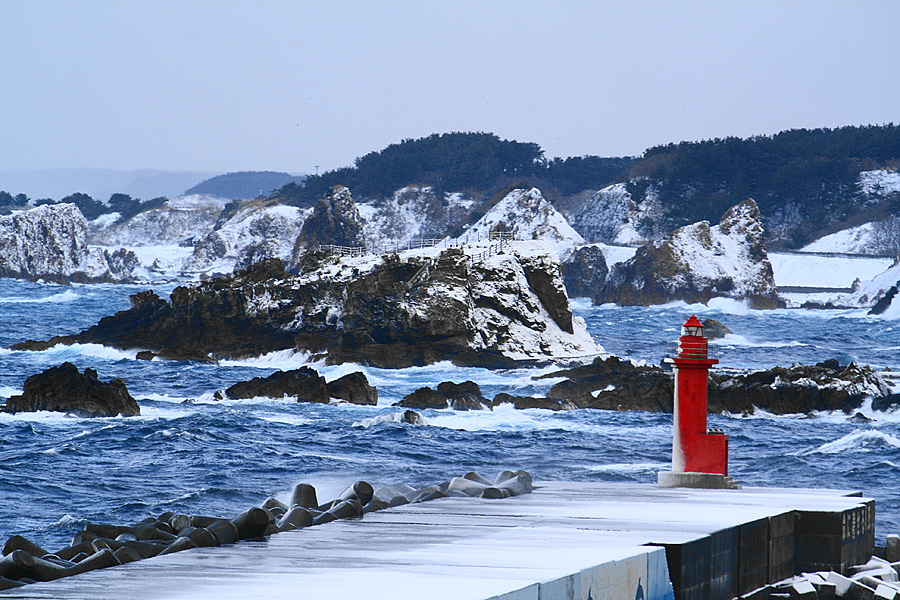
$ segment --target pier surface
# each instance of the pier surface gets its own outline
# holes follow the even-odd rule
[[[797,489],[746,488],[739,490],[695,490],[636,484],[537,482],[533,494],[498,500],[447,498],[367,514],[364,519],[343,521],[273,535],[265,541],[245,542],[223,547],[200,548],[1,592],[0,597],[55,599],[248,599],[261,598],[482,600],[497,597],[507,600],[644,599],[688,598],[732,598],[806,563],[859,558],[873,532],[874,502],[845,491]]]

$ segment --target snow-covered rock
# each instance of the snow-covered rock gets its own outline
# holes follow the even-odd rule
[[[593,299],[597,303],[613,302],[625,305],[640,305],[659,304],[677,300],[692,302],[705,302],[716,296],[746,299],[755,307],[770,308],[783,304],[777,294],[772,267],[767,256],[758,207],[753,200],[748,200],[728,210],[718,225],[711,227],[708,222],[703,221],[677,229],[666,239],[653,242],[638,249],[634,257],[625,262],[615,265],[600,293]]]
[[[63,203],[42,206],[0,217],[0,276],[30,279],[51,279],[59,281],[127,281],[138,261],[134,255],[124,250],[112,251],[89,247],[87,243],[87,222],[75,204]]]
[[[212,231],[220,214],[226,203],[223,199],[200,195],[195,195],[170,199],[164,206],[140,212],[124,222],[118,222],[118,213],[103,215],[89,223],[90,242],[97,245],[134,247],[145,246],[176,245],[186,240],[202,238]]]
[[[857,306],[871,308],[871,314],[876,314],[893,319],[900,318],[900,298],[898,292],[900,288],[900,263],[896,263],[880,274],[869,280],[859,283],[851,293],[836,298],[835,304],[842,306]]]
[[[430,186],[408,186],[394,192],[390,199],[360,203],[357,207],[364,220],[364,234],[368,248],[382,248],[390,246],[402,246],[413,240],[426,239],[442,239],[462,223],[466,222],[476,204],[475,200],[466,194],[458,193],[437,194]]]
[[[317,201],[310,216],[306,220],[296,240],[294,255],[298,255],[303,249],[319,245],[336,245],[348,247],[361,247],[365,245],[363,234],[362,218],[354,203],[350,190],[344,186],[335,186],[322,198]]]
[[[658,194],[653,184],[649,184],[641,180],[630,184],[619,183],[608,186],[594,193],[583,205],[572,219],[574,229],[588,241],[621,244],[643,243],[647,240],[659,238],[666,233],[660,228],[665,227],[665,211],[658,198]],[[629,190],[629,187],[642,193],[636,199]]]
[[[392,369],[450,360],[461,365],[511,367],[520,359],[551,359],[594,354],[603,351],[589,336],[584,321],[572,315],[560,276],[557,255],[538,242],[510,242],[504,252],[473,261],[463,248],[429,249],[378,256],[345,257],[307,253],[303,271],[291,276],[277,258],[261,261],[244,270],[193,286],[175,288],[168,303],[149,291],[132,296],[132,308],[107,318],[79,335],[30,344],[31,349],[58,343],[90,342],[125,348],[138,347],[152,350],[164,358],[208,360],[212,357],[246,356],[287,349],[304,350],[334,363],[357,362]]]
[[[183,263],[183,271],[188,273],[205,272],[229,272],[269,257],[278,258],[287,263],[291,260],[295,242],[311,209],[304,209],[278,204],[274,201],[254,201],[241,203],[236,209],[217,224],[215,229],[195,242],[192,255]]]
[[[467,230],[466,234],[459,237],[460,242],[489,239],[491,231],[501,230],[511,232],[514,238],[524,240],[540,240],[554,250],[558,256],[563,257],[570,253],[575,246],[583,244],[584,240],[572,227],[555,207],[543,197],[542,193],[537,188],[513,190],[508,194]]]
[[[600,290],[605,281],[609,271],[603,249],[594,243],[578,247],[562,264],[562,273],[568,294],[572,297],[594,297]]]

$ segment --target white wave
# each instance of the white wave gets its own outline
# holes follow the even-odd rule
[[[218,363],[222,366],[261,368],[271,369],[290,370],[296,369],[302,366],[310,366],[309,358],[310,354],[309,352],[287,349],[268,353],[255,357],[239,359],[223,360]]]
[[[381,423],[402,423],[404,414],[403,412],[392,412],[374,417],[360,420],[352,423],[352,427],[357,427],[368,428]],[[419,425],[429,425],[430,423],[428,419],[421,417],[422,421]]]
[[[48,356],[63,358],[69,357],[82,356],[105,359],[116,361],[121,360],[135,360],[139,349],[122,350],[106,346],[100,344],[88,343],[85,344],[77,343],[72,345],[58,344],[40,352]]]
[[[20,389],[7,386],[0,386],[0,398],[8,398],[15,395],[20,395],[24,392]]]
[[[70,514],[66,513],[49,527],[55,528],[68,529],[82,526],[86,524],[86,520],[77,518]]]
[[[784,341],[773,341],[759,342],[751,340],[739,334],[729,333],[722,338],[717,340],[711,340],[710,343],[718,346],[731,347],[739,346],[746,347],[758,347],[762,348],[767,347],[773,348],[788,347],[797,347],[807,345],[804,343],[796,340]]]
[[[311,419],[292,414],[272,413],[270,414],[256,414],[255,417],[268,422],[292,425],[303,425],[315,422]]]
[[[900,439],[894,436],[875,429],[868,429],[851,432],[837,440],[823,444],[815,449],[800,452],[799,454],[804,455],[816,453],[825,454],[840,454],[853,451],[868,452],[889,446],[895,448],[900,448]]]
[[[618,473],[637,473],[641,472],[666,470],[671,468],[670,463],[613,463],[615,464],[589,465],[586,467],[593,471],[599,472]]]
[[[175,405],[184,407],[183,408],[155,407],[144,405],[141,406],[141,416],[129,417],[133,419],[152,420],[169,420],[181,418],[196,413],[196,410],[190,408],[190,404]]]
[[[0,304],[32,304],[55,303],[63,303],[75,301],[83,297],[82,295],[77,293],[72,290],[67,290],[61,293],[42,298],[18,297],[20,296],[6,297],[0,297]]]
[[[465,431],[511,431],[559,429],[571,431],[595,431],[595,427],[570,420],[566,420],[554,418],[555,411],[544,409],[517,409],[511,404],[502,404],[492,410],[475,410],[465,411],[441,410],[429,413],[427,418],[429,425]]]

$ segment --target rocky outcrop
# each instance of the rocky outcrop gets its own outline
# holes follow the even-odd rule
[[[295,241],[310,211],[283,205],[271,200],[255,200],[249,202],[230,204],[222,211],[214,230],[194,241],[192,255],[183,262],[182,270],[186,273],[226,273],[243,268],[267,258],[277,258],[285,262],[291,261]]]
[[[67,362],[32,376],[25,380],[22,395],[12,396],[6,401],[5,412],[12,413],[42,411],[64,412],[87,417],[113,417],[119,415],[132,416],[140,414],[140,408],[136,401],[131,397],[123,380],[115,379],[105,383],[99,380],[97,372],[88,367],[82,375],[74,364]]]
[[[561,265],[561,272],[569,297],[588,297],[592,298],[598,295],[605,282],[609,270],[601,248],[593,245],[586,245],[575,250]]]
[[[704,336],[708,339],[720,339],[733,332],[725,325],[716,319],[707,318],[702,321]]]
[[[0,217],[0,277],[12,277],[32,280],[43,279],[64,283],[121,282],[131,281],[131,272],[137,265],[137,257],[131,252],[123,249],[112,252],[97,248],[90,248],[87,243],[87,222],[75,204],[63,203],[43,206]]]
[[[461,236],[459,240],[489,239],[491,232],[502,231],[509,233],[516,239],[527,240],[539,240],[551,247],[559,257],[565,257],[577,245],[583,244],[584,240],[572,227],[558,210],[547,200],[537,188],[529,189],[514,189],[488,211]]]
[[[278,371],[266,377],[257,377],[250,380],[236,383],[223,392],[216,392],[216,399],[245,399],[257,397],[279,398],[286,397],[296,397],[298,402],[329,403],[332,398],[355,404],[372,405],[377,404],[377,390],[369,385],[364,373],[358,372],[346,375],[329,383],[313,369],[303,366],[298,369],[287,371]]]
[[[641,243],[662,237],[672,228],[666,228],[672,222],[659,200],[655,185],[644,179],[637,179],[626,182],[610,185],[592,194],[584,203],[572,219],[573,228],[587,241],[620,244]]]
[[[88,223],[90,243],[108,246],[142,246],[175,245],[201,239],[211,232],[225,204],[224,199],[198,195],[191,195],[168,200],[164,206],[143,211],[121,222],[115,221],[111,222],[107,217],[116,215],[106,215]]]
[[[444,382],[439,384],[435,390],[429,387],[420,388],[405,397],[394,405],[405,408],[431,409],[476,410],[484,410],[490,408],[490,402],[481,393],[479,386],[470,380],[462,383]]]
[[[404,246],[411,241],[423,239],[441,239],[459,229],[464,224],[470,222],[474,209],[481,205],[482,200],[463,193],[439,193],[429,186],[407,186],[394,192],[390,198],[373,200],[356,204],[363,219],[363,229],[367,248],[385,248]]]
[[[871,368],[852,365],[841,367],[835,362],[811,366],[795,365],[788,368],[781,367],[739,374],[710,372],[708,392],[708,407],[711,412],[750,413],[760,409],[777,414],[804,414],[813,411],[852,411],[859,407],[867,397],[888,398],[892,394],[889,387]],[[567,377],[565,381],[555,384],[546,396],[560,401],[562,407],[588,408],[618,410],[641,410],[653,412],[672,412],[674,392],[672,373],[657,366],[638,366],[615,357],[595,359],[591,364],[543,375],[542,378]]]
[[[898,300],[898,289],[900,289],[900,261],[873,278],[855,285],[853,292],[838,297],[832,305],[840,307],[870,307],[870,315],[881,315],[891,318],[900,317],[900,300]]]
[[[557,262],[539,242],[511,243],[504,252],[475,262],[460,248],[414,253],[346,259],[336,256],[308,256],[299,275],[290,275],[279,259],[264,260],[244,270],[192,286],[175,288],[167,303],[150,290],[133,296],[131,309],[106,318],[78,335],[16,345],[16,349],[41,350],[58,343],[91,342],[122,348],[142,348],[169,359],[210,361],[216,358],[254,356],[281,349],[302,349],[331,363],[358,362],[386,368],[398,368],[449,360],[462,365],[509,367],[519,360],[593,354],[601,350],[591,339],[582,320],[571,315]]]
[[[318,200],[311,215],[305,222],[294,247],[294,255],[298,256],[306,248],[321,245],[335,245],[351,247],[361,247],[365,245],[362,221],[360,214],[353,201],[350,190],[343,186],[335,186],[322,198]]]
[[[773,308],[785,305],[777,294],[772,267],[766,252],[759,210],[753,200],[748,200],[727,211],[718,225],[711,227],[704,221],[678,229],[667,238],[639,248],[633,258],[614,266],[604,286],[594,298],[596,304],[612,302],[622,305],[649,305],[681,300],[691,303],[705,302],[714,297],[727,297],[747,300],[754,308]]]

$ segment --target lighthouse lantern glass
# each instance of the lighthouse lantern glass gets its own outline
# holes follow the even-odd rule
[[[690,336],[694,336],[703,337],[703,326],[683,326],[683,330],[682,335]]]

